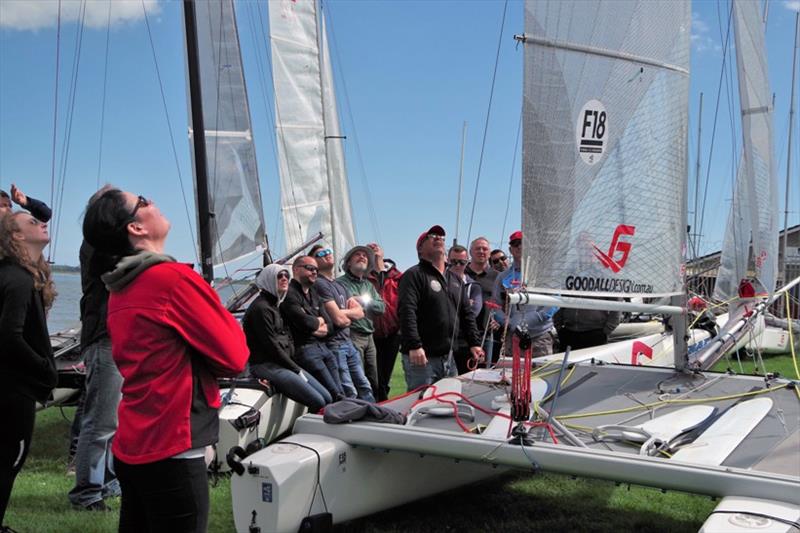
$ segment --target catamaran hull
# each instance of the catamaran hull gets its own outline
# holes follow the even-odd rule
[[[800,529],[797,525],[800,521],[800,507],[791,504],[754,498],[730,496],[723,499],[705,522],[699,531],[701,533],[741,533],[755,531],[773,533],[791,533]]]
[[[344,522],[494,476],[507,470],[490,464],[464,463],[457,460],[421,453],[408,453],[377,447],[352,446],[339,439],[313,434],[295,434],[246,458],[243,462],[245,473],[241,476],[233,474],[231,484],[234,519],[237,533],[247,533],[252,526],[258,526],[261,532],[297,532],[305,516],[330,512],[334,523]]]
[[[269,443],[288,433],[296,419],[306,413],[306,408],[281,394],[268,395],[265,390],[252,388],[237,388],[232,391],[228,389],[221,389],[221,397],[228,400],[219,412],[219,440],[215,447],[215,455],[212,465],[215,470],[225,472],[230,470],[226,460],[228,452],[236,446],[246,449],[249,444],[261,438]]]

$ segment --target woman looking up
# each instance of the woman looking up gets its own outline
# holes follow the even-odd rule
[[[255,377],[268,380],[276,390],[293,400],[308,407],[311,412],[317,412],[325,405],[332,401],[330,393],[310,374],[301,369],[293,360],[294,344],[280,314],[278,307],[286,295],[291,277],[287,266],[272,264],[264,268],[256,278],[256,284],[260,290],[260,295],[249,305],[243,320],[243,326],[250,352],[250,372]]]
[[[118,412],[118,429],[112,445],[115,469],[122,491],[119,532],[149,532],[160,531],[205,532],[207,524],[209,498],[205,460],[207,448],[217,441],[220,398],[216,378],[236,376],[244,369],[248,355],[244,334],[236,321],[221,304],[218,295],[194,270],[163,253],[170,223],[151,200],[112,188],[88,206],[83,225],[84,239],[97,250],[120,257],[115,269],[101,277],[110,291],[107,313],[107,325],[112,344],[113,358],[123,378],[122,397]]]
[[[47,225],[26,212],[18,212],[0,217],[0,347],[0,411],[7,414],[3,430],[0,434],[0,531],[6,530],[2,524],[14,481],[24,463],[28,453],[34,426],[36,401],[45,403],[56,384],[57,376],[46,321],[46,313],[56,296],[49,266],[42,256],[42,252],[49,242]]]

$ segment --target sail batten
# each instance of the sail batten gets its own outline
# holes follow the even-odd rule
[[[689,11],[688,2],[634,1],[587,2],[583,1],[526,1],[523,178],[523,255],[532,259],[526,277],[530,291],[573,296],[667,296],[682,293],[683,244],[685,227],[686,133],[688,119]]]
[[[287,250],[296,248],[320,231],[340,258],[355,242],[344,158],[324,22],[318,15],[316,1],[273,0],[269,4],[270,33],[281,189],[281,201]]]
[[[233,0],[220,0],[213,2],[194,2],[202,102],[191,102],[201,106],[204,129],[209,205],[212,216],[209,221],[211,237],[211,259],[215,266],[249,255],[266,244],[266,234],[249,109],[234,9]],[[196,134],[190,124],[189,133],[192,138]]]
[[[742,154],[736,177],[736,183],[725,235],[714,295],[719,300],[729,300],[737,295],[740,281],[753,275],[757,282],[757,291],[765,296],[775,291],[778,263],[778,225],[777,180],[774,161],[771,94],[768,75],[763,22],[756,2],[735,0],[733,4],[733,14],[742,128]]]

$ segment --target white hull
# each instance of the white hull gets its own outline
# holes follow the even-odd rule
[[[765,326],[761,334],[747,344],[747,348],[751,350],[756,350],[766,354],[782,354],[790,352],[790,347],[789,334],[787,330],[781,328],[770,326]]]
[[[306,413],[306,408],[281,394],[268,395],[264,390],[248,388],[236,388],[231,395],[230,389],[223,389],[219,392],[223,398],[228,398],[228,403],[219,410],[219,440],[215,447],[214,468],[221,472],[230,471],[226,459],[227,453],[236,446],[246,449],[249,444],[258,439],[263,439],[268,443],[289,432],[296,419]],[[259,421],[250,427],[236,429],[234,422],[251,409],[259,412]]]
[[[296,434],[248,457],[243,463],[249,471],[243,476],[233,475],[231,485],[236,532],[247,533],[251,525],[257,525],[262,533],[275,532],[296,532],[305,516],[326,512],[332,513],[334,523],[344,522],[487,478],[505,471],[488,464],[458,463],[453,459],[424,454],[391,451],[387,449],[353,446],[338,439],[312,434]],[[316,485],[318,466],[321,490]]]
[[[784,521],[792,522],[797,525],[800,521],[800,508],[796,505],[775,501],[744,497],[730,496],[724,498],[717,506],[713,512],[700,529],[700,533],[742,533],[756,531],[768,533],[790,533],[800,529]]]

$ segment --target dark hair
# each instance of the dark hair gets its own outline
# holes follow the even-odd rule
[[[5,191],[4,190],[0,190],[0,198],[10,198],[9,194]]]
[[[490,252],[490,256],[494,255],[497,253],[501,253],[505,254],[505,252],[501,249],[494,249]]]
[[[308,250],[307,256],[314,257],[314,254],[318,251],[326,248],[327,247],[322,244],[318,243],[314,245]]]
[[[464,246],[456,244],[450,248],[448,252],[448,256],[453,253],[467,253],[467,249]]]
[[[93,198],[86,211],[83,222],[83,234],[85,241],[96,250],[111,255],[120,256],[131,255],[135,253],[128,237],[127,225],[130,220],[130,214],[122,191],[118,189],[109,189],[96,198]]]

